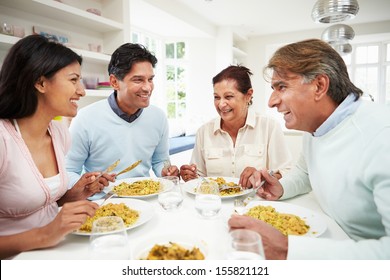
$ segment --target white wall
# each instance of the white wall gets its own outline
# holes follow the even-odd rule
[[[199,126],[206,121],[216,116],[213,100],[213,94],[212,79],[216,74],[215,70],[216,56],[215,39],[193,38],[186,39],[189,47],[187,51],[189,66],[187,88],[187,117],[188,115],[186,126],[192,128]]]

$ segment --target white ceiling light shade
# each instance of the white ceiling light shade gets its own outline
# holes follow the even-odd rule
[[[341,55],[346,55],[352,52],[352,48],[351,44],[347,43],[343,44],[331,44],[332,47]]]
[[[353,28],[348,25],[342,24],[337,24],[329,27],[325,29],[321,36],[322,40],[323,40],[331,44],[338,43],[347,43],[348,41],[353,39],[355,35]]]
[[[359,6],[357,0],[318,0],[315,4],[312,10],[312,18],[315,22],[324,23],[332,23],[339,22],[350,19],[356,16],[359,10]]]

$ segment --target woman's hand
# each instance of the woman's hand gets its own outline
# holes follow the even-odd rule
[[[58,244],[66,235],[75,230],[79,229],[82,224],[86,221],[87,217],[92,217],[99,206],[96,203],[85,200],[81,201],[66,203],[54,219],[48,225],[38,228],[34,228],[30,230],[11,235],[4,236],[0,236],[0,259],[9,258],[21,252],[37,249],[52,247]]]
[[[231,230],[238,229],[246,229],[254,231],[260,234],[262,238],[262,241],[266,259],[279,260],[283,260],[287,258],[288,246],[288,237],[284,235],[278,230],[270,225],[262,221],[248,216],[238,215],[232,215],[228,222],[228,224]]]
[[[249,179],[252,185],[252,186],[256,187],[260,185],[262,180],[264,179],[266,181],[263,186],[258,189],[257,194],[258,195],[262,198],[268,200],[278,200],[283,194],[284,193],[283,188],[278,179],[273,176],[270,175],[266,169],[262,169],[262,170],[254,172],[250,178]]]
[[[86,200],[80,201],[65,203],[58,214],[53,221],[44,227],[41,228],[42,240],[41,248],[54,246],[62,240],[64,236],[80,228],[85,222],[87,218],[94,216],[95,212],[99,207],[96,203]]]
[[[100,178],[96,179],[101,173],[99,172],[89,172],[82,175],[82,176],[71,189],[68,190],[63,197],[60,198],[57,202],[59,206],[63,205],[64,203],[73,201],[84,200],[93,195],[102,191],[104,187],[108,186],[109,182],[115,182],[115,174],[108,174],[104,173]]]
[[[244,188],[248,188],[253,187],[252,183],[250,181],[250,177],[254,174],[252,173],[257,172],[257,169],[253,167],[246,167],[243,171],[240,176],[239,184]]]
[[[96,177],[90,177],[91,179],[86,181],[82,181],[83,177],[81,177],[79,181],[75,184],[75,186],[80,183],[80,186],[84,188],[89,194],[90,195],[86,197],[88,197],[97,193],[100,193],[105,187],[109,185],[109,182],[115,182],[115,180],[116,174],[114,173],[110,174],[106,173],[101,174],[102,173],[98,173],[102,175],[96,180]],[[83,175],[89,176],[89,174],[96,174],[96,172],[92,172],[90,173],[86,173]]]
[[[198,177],[197,172],[197,168],[195,164],[190,164],[192,165],[182,165],[180,168],[180,175],[182,179],[186,182],[190,180],[195,179]]]

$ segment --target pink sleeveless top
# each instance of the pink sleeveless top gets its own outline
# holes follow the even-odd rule
[[[60,175],[60,185],[56,192],[51,193],[49,188],[34,162],[28,149],[23,140],[9,120],[0,119],[0,236],[14,234],[45,225],[52,221],[58,212],[58,206],[56,201],[67,191],[68,179],[65,167],[65,155],[70,147],[70,136],[66,125],[57,121],[52,121],[49,126],[49,131],[51,135]]]

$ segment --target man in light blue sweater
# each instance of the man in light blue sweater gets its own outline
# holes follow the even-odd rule
[[[119,178],[134,177],[149,177],[151,167],[156,176],[180,175],[177,166],[164,167],[164,162],[169,161],[168,133],[168,123],[165,114],[161,109],[149,104],[154,85],[153,81],[154,75],[154,68],[158,59],[142,45],[127,43],[119,47],[112,55],[108,68],[110,83],[115,90],[107,99],[96,102],[80,110],[76,118],[72,120],[70,127],[72,139],[72,147],[66,158],[67,169],[70,176],[70,187],[75,183],[83,172],[96,171],[103,171],[109,165],[119,159],[121,160],[114,172],[121,170],[138,160],[142,160],[141,164],[131,171],[117,177]],[[98,183],[102,190],[110,181],[114,181],[115,173],[111,174],[103,174]]]
[[[229,221],[230,228],[246,228],[258,231],[262,236],[267,259],[390,259],[390,108],[384,105],[361,99],[363,92],[350,81],[345,63],[338,53],[328,44],[320,40],[313,39],[291,44],[280,48],[270,60],[265,70],[273,70],[271,85],[273,89],[269,102],[269,107],[276,107],[284,116],[286,128],[304,131],[302,154],[295,167],[279,181],[268,174],[266,170],[258,171],[253,178],[253,184],[258,185],[262,178],[267,181],[258,193],[259,197],[269,200],[286,199],[301,194],[313,191],[323,211],[341,226],[351,239],[342,241],[322,238],[314,238],[294,236],[285,236],[272,227],[259,220],[243,216],[234,216]]]

